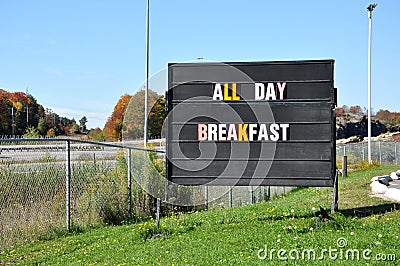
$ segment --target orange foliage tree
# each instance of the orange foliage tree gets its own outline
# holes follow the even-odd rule
[[[127,106],[132,96],[125,94],[118,101],[111,116],[108,119],[104,127],[104,132],[105,136],[108,141],[112,141],[121,140],[122,138],[122,129],[124,117],[124,114]]]
[[[105,136],[108,141],[113,141],[122,140],[122,136],[127,140],[131,140],[141,138],[144,136],[144,111],[145,107],[144,102],[145,93],[144,90],[140,90],[132,96],[126,94],[120,98],[115,107],[113,112],[107,121],[103,130]],[[148,94],[148,105],[149,109],[148,118],[148,137],[153,138],[160,137],[161,133],[161,130],[165,116],[165,98],[159,95],[155,92],[149,89]]]

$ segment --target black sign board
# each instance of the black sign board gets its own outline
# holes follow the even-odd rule
[[[183,63],[169,64],[167,102],[167,178],[174,183],[184,185],[230,185],[323,186],[333,186],[336,170],[335,161],[335,119],[333,109],[335,105],[335,92],[333,80],[334,60],[312,60],[306,61],[219,63]]]

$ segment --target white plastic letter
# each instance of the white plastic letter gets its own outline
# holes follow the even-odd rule
[[[213,94],[213,100],[223,100],[223,96],[221,84],[220,83],[216,83],[215,86]]]

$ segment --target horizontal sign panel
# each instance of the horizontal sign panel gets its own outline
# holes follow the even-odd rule
[[[167,95],[167,177],[172,182],[185,185],[252,185],[317,186],[332,186],[335,173],[335,133],[333,67],[333,60],[316,60],[312,61],[227,63],[169,64],[169,89]]]
[[[332,85],[330,81],[320,82],[319,80],[315,82],[286,82],[283,90],[283,100],[289,101],[292,100],[313,100],[330,101]],[[170,89],[171,96],[174,100],[174,103],[178,102],[191,100],[191,98],[203,96],[212,98],[216,83],[202,82],[192,82],[190,83],[185,83]],[[268,89],[268,82],[263,82],[260,84],[264,84],[264,88],[260,86],[255,87],[255,83],[237,83],[237,89],[236,94],[241,97],[241,100],[246,101],[250,101],[255,100],[256,93],[261,96],[263,92],[265,97],[266,89],[266,85]],[[277,83],[283,83],[281,82],[274,82],[273,92],[277,95],[279,100],[280,92]],[[229,94],[232,94],[232,87],[229,88]],[[271,85],[269,90],[272,90]],[[197,99],[192,99],[193,102]],[[227,84],[231,86],[233,84]]]
[[[233,183],[237,186],[292,186],[323,187],[332,186],[332,181],[328,178],[324,179],[307,177],[295,178],[278,178],[270,177],[262,179],[255,179],[243,177],[237,180],[235,178],[234,182],[232,178],[221,178],[215,179],[213,178],[203,177],[189,176],[191,177],[177,178],[173,179],[175,184],[184,185],[191,185],[193,186],[207,184],[211,184],[214,186],[232,186]]]
[[[301,142],[297,143],[289,143],[285,142],[275,143],[260,143],[254,142],[250,143],[246,142],[203,142],[196,147],[191,143],[171,143],[171,150],[174,155],[173,160],[187,161],[194,160],[240,160],[244,161],[249,160],[254,160],[258,161],[267,160],[304,160],[305,157],[309,160],[330,160],[331,152],[330,143],[305,143]]]
[[[220,103],[211,102],[207,103],[182,103],[176,108],[175,103],[170,107],[175,108],[172,112],[170,118],[175,122],[188,122],[193,119],[199,117],[203,119],[209,118],[220,123],[233,123],[250,122],[269,123],[274,122],[285,123],[292,122],[290,123],[302,122],[315,123],[322,122],[329,123],[331,119],[332,106],[329,102],[291,103],[282,102],[280,103],[273,102],[267,103],[241,103],[233,102],[229,104],[225,103]]]
[[[297,124],[291,123],[290,127],[287,131],[287,141],[322,141],[329,142],[331,141],[329,137],[331,130],[331,126],[329,123],[321,124]],[[170,140],[173,142],[188,142],[186,141],[198,142],[198,130],[199,122],[191,122],[186,124],[182,123],[178,124],[173,124],[171,127],[171,131],[172,135],[178,138]],[[268,139],[262,140],[263,141],[271,141],[271,131],[267,129]],[[207,120],[203,120],[202,123],[209,125],[216,122]],[[248,130],[246,130],[247,136],[248,134]],[[230,125],[229,123],[224,125]],[[223,141],[220,138],[219,141]],[[195,149],[198,146],[194,146]]]
[[[243,82],[247,80],[251,80],[256,82],[261,81],[333,81],[333,60],[314,60],[312,61],[273,62],[245,63],[193,63],[169,64],[173,67],[169,69],[170,85],[174,86],[177,84],[195,81],[231,82],[229,81]]]
[[[329,161],[274,161],[269,163],[262,161],[259,162],[255,161],[227,161],[223,162],[217,161],[213,161],[207,166],[198,171],[192,171],[204,162],[194,161],[181,161],[177,165],[181,166],[173,168],[172,175],[175,178],[190,176],[191,175],[199,177],[204,176],[204,177],[229,178],[227,177],[236,178],[242,177],[253,178],[264,178],[268,177],[293,178],[302,177],[325,178],[330,177],[331,170]],[[267,174],[262,171],[267,169],[270,171]]]

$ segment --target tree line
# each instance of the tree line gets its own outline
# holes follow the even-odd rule
[[[374,119],[381,121],[390,125],[400,125],[400,113],[398,112],[392,112],[388,110],[384,109],[380,109],[375,113],[372,109],[371,111],[371,115],[372,115]],[[336,117],[345,117],[349,114],[360,115],[362,116],[367,115],[367,110],[364,106],[364,109],[357,105],[355,106],[351,106],[343,105],[342,107],[338,107],[335,109],[335,113]]]
[[[144,102],[145,94],[145,90],[141,90],[133,95],[125,94],[118,101],[111,115],[108,119],[103,129],[98,128],[90,130],[89,135],[90,138],[97,141],[116,141],[141,139],[144,135],[144,128],[145,106]],[[148,138],[160,138],[162,128],[166,113],[165,108],[165,97],[149,89],[148,94]]]
[[[0,135],[7,136],[20,136],[24,135],[26,137],[54,137],[60,135],[67,135],[80,130],[81,128],[74,119],[70,119],[66,117],[62,117],[50,109],[46,108],[39,104],[35,98],[30,94],[22,92],[10,92],[0,89]]]

